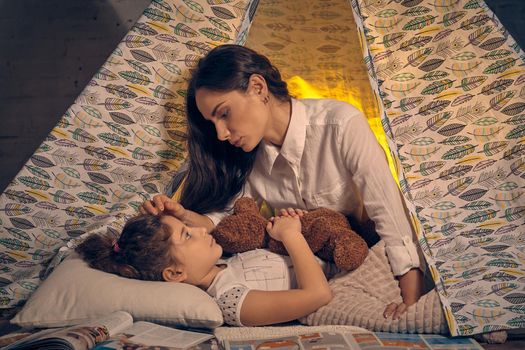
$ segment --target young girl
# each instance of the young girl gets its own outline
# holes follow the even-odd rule
[[[298,100],[291,97],[279,72],[267,58],[245,47],[234,45],[223,45],[215,48],[199,61],[190,81],[187,92],[188,142],[189,164],[180,202],[172,208],[173,214],[189,226],[202,226],[210,230],[217,224],[238,196],[253,197],[259,204],[264,200],[271,208],[299,208],[309,210],[320,207],[326,207],[351,216],[361,223],[373,220],[377,232],[386,245],[386,250],[393,272],[399,279],[403,303],[388,305],[384,315],[396,318],[420,298],[423,286],[423,274],[419,269],[420,261],[412,230],[399,189],[391,175],[385,156],[362,113],[347,103],[329,99],[310,99]],[[168,196],[158,195],[143,204],[141,211],[154,214],[163,209]]]
[[[222,263],[218,263],[223,251],[204,227],[196,227],[186,226],[174,216],[166,215],[144,215],[134,218],[127,222],[118,241],[113,242],[110,237],[95,235],[89,237],[77,247],[77,251],[91,267],[130,278],[189,283],[205,290],[217,301],[227,324],[241,326],[252,326],[273,324],[293,320],[313,312],[330,301],[332,297],[326,278],[321,267],[301,233],[301,224],[299,218],[303,213],[300,209],[284,216],[276,217],[268,223],[267,231],[273,238],[282,242],[289,253],[289,258],[263,250],[256,250],[235,255]]]

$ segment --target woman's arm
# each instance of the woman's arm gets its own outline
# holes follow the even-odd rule
[[[267,230],[270,235],[284,244],[293,263],[298,285],[297,289],[282,291],[262,291],[252,290],[248,292],[241,307],[240,316],[242,324],[248,326],[253,326],[273,324],[294,320],[315,311],[320,307],[328,303],[332,298],[332,294],[322,269],[309,247],[301,233],[300,221],[298,216],[293,217],[278,217],[268,224]]]
[[[386,157],[370,128],[365,118],[361,115],[356,115],[351,118],[342,131],[340,142],[342,155],[355,183],[361,192],[367,213],[375,223],[378,234],[385,243],[387,255],[393,271],[399,281],[403,302],[396,308],[390,304],[383,315],[396,318],[405,311],[407,307],[416,302],[423,293],[423,274],[419,268],[420,264],[416,243],[413,238],[412,228],[407,211],[404,205],[401,193],[391,174]]]
[[[186,209],[179,203],[164,195],[155,195],[152,199],[143,203],[139,211],[143,214],[152,214],[154,215],[165,214],[174,216],[188,226],[195,227],[205,227],[209,233],[215,227],[212,221],[209,217],[197,213],[188,209]]]
[[[368,217],[374,221],[377,233],[385,243],[387,255],[395,276],[402,276],[410,270],[419,267],[420,261],[408,212],[405,207],[401,192],[393,177],[389,167],[385,153],[379,144],[363,115],[359,113],[351,117],[341,129],[338,139],[340,147],[341,156],[350,174],[353,181],[360,192]]]
[[[399,304],[394,302],[388,305],[385,309],[383,315],[386,318],[390,317],[395,320],[399,318],[408,308],[412,304],[416,303],[423,294],[424,290],[424,277],[422,272],[418,267],[410,270],[403,275],[398,277],[401,294],[403,301]]]

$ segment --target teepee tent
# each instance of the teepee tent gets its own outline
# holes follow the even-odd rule
[[[184,95],[189,69],[212,47],[226,43],[245,44],[268,56],[285,76],[293,94],[299,97],[332,97],[352,103],[364,112],[390,158],[436,288],[451,335],[467,335],[502,329],[521,328],[525,323],[524,310],[525,206],[524,185],[525,171],[525,55],[482,0],[324,0],[320,1],[254,0],[154,0],[30,159],[0,197],[0,243],[4,248],[0,255],[0,306],[11,311],[24,303],[65,253],[87,234],[107,230],[117,234],[118,224],[127,215],[133,214],[143,200],[170,188],[171,179],[185,159],[185,136]]]

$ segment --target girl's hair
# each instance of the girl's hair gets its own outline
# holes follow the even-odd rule
[[[250,77],[254,74],[258,74],[265,78],[269,90],[273,97],[283,102],[291,99],[287,88],[287,84],[283,81],[279,72],[266,57],[248,48],[237,45],[222,45],[213,49],[204,57],[200,60],[190,80],[187,91],[186,105],[188,118],[188,138],[189,168],[186,181],[184,183],[181,196],[181,203],[184,207],[203,214],[213,211],[224,209],[234,196],[240,192],[254,164],[257,147],[250,152],[245,152],[241,149],[233,146],[229,142],[218,140],[215,127],[212,122],[205,119],[197,107],[196,100],[196,91],[201,88],[226,92],[237,90],[243,92],[247,90]]]
[[[90,236],[75,249],[89,265],[90,267],[129,278],[157,281],[163,281],[162,271],[167,267],[176,263],[170,252],[170,241],[171,233],[168,226],[162,223],[160,216],[150,215],[141,215],[129,220],[125,225],[118,241],[108,235],[100,235],[94,234]]]

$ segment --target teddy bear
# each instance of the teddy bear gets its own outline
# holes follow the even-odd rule
[[[368,253],[368,246],[364,239],[352,230],[345,216],[335,211],[324,208],[320,208],[305,213],[301,218],[302,233],[314,254],[324,260],[334,262],[337,267],[342,270],[353,270],[362,264]],[[268,220],[261,215],[254,200],[243,196],[234,203],[234,213],[222,219],[211,233],[218,244],[222,246],[225,253],[237,253],[259,248],[265,248],[276,253],[286,255],[286,249],[282,243],[271,238],[266,231]]]

